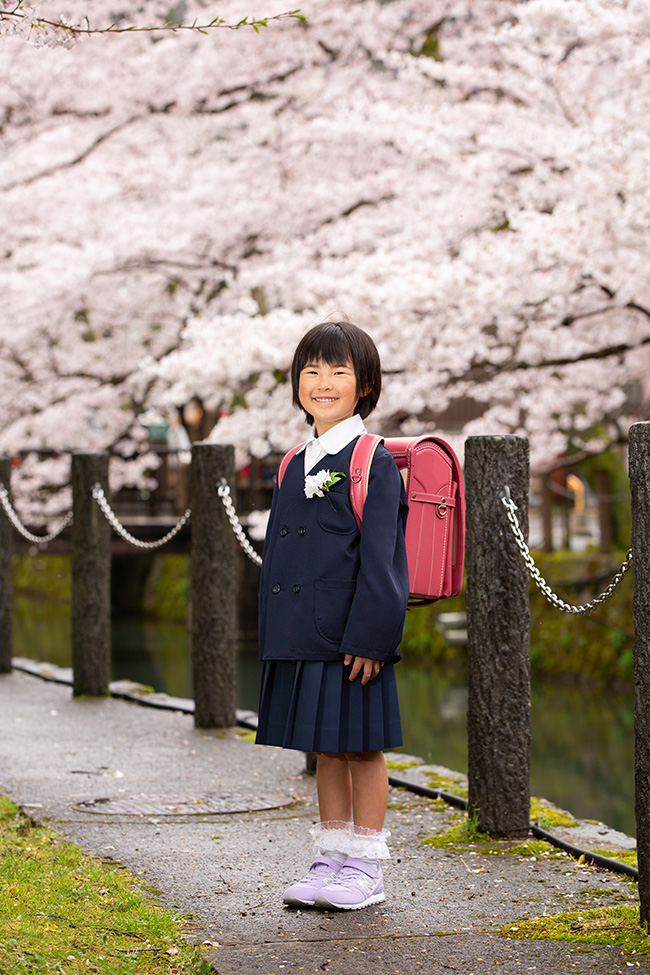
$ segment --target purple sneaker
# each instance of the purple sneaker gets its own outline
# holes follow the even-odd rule
[[[315,908],[326,909],[354,910],[384,901],[385,897],[381,867],[378,862],[370,862],[355,858],[348,858],[334,879],[316,895]]]
[[[314,906],[316,898],[321,889],[325,887],[333,881],[342,867],[342,864],[332,857],[321,853],[312,863],[306,876],[301,880],[290,886],[283,895],[283,904],[294,907],[307,907]]]

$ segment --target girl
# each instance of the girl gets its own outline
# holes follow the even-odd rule
[[[388,794],[388,780],[383,750],[403,744],[394,674],[409,593],[408,571],[404,538],[407,506],[402,479],[390,453],[380,444],[372,462],[360,533],[349,501],[349,468],[354,443],[366,431],[363,421],[375,407],[382,387],[379,355],[371,337],[351,323],[326,322],[311,329],[298,344],[291,367],[293,400],[313,426],[312,434],[288,464],[281,486],[275,489],[266,538],[260,585],[259,640],[263,666],[257,742],[317,753],[317,783],[320,823],[311,829],[316,856],[305,877],[284,891],[284,904],[297,907],[356,909],[385,900],[380,861],[389,857],[384,819]]]

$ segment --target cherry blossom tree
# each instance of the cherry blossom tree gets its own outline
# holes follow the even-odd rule
[[[392,0],[312,0],[300,6],[307,22],[280,21],[263,33],[96,36],[71,48],[37,49],[7,37],[0,47],[5,79],[0,176],[3,203],[1,449],[107,447],[121,460],[113,464],[114,483],[144,484],[151,464],[139,418],[146,409],[199,399],[219,420],[210,436],[237,445],[240,460],[283,450],[307,429],[291,404],[286,378],[293,347],[306,328],[326,317],[345,315],[370,331],[380,347],[387,381],[372,427],[391,433],[437,429],[457,440],[467,433],[518,433],[530,436],[535,465],[576,446],[593,451],[622,438],[634,414],[631,393],[644,347],[650,344],[649,106],[650,13],[644,0]],[[40,479],[65,483],[65,461],[26,465],[22,491],[32,497]],[[125,3],[125,22],[151,24],[171,19],[159,2]],[[183,8],[181,20],[190,23],[216,5],[197,1]],[[249,13],[230,0],[216,9],[229,23]],[[82,23],[82,6],[70,1],[70,22]]]

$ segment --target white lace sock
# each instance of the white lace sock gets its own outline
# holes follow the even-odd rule
[[[347,859],[347,838],[351,824],[343,821],[331,821],[326,823],[319,823],[311,827],[309,831],[313,839],[313,851],[316,855],[326,854],[342,864]]]
[[[334,852],[343,856],[341,862],[349,857],[371,861],[376,861],[390,858],[387,841],[391,833],[385,829],[378,831],[343,821],[329,821],[316,824],[310,829],[310,833],[314,839],[314,853],[327,853],[332,856]]]

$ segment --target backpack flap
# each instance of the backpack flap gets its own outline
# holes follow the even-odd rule
[[[461,469],[454,452],[441,438],[427,436],[415,438],[395,438],[384,441],[405,478],[409,512],[406,530],[406,545],[409,567],[411,597],[427,601],[432,601],[456,594],[461,591],[464,559],[464,495]]]

